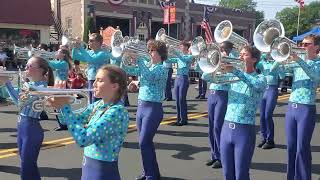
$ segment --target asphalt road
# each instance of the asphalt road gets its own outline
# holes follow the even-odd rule
[[[210,167],[205,166],[204,162],[209,158],[210,151],[207,134],[208,128],[207,112],[206,100],[201,101],[193,99],[196,95],[195,85],[191,85],[188,92],[188,105],[190,122],[188,126],[177,127],[168,125],[171,122],[175,122],[176,110],[174,101],[164,103],[165,118],[154,139],[160,170],[164,180],[181,180],[185,179],[190,180],[222,180],[222,169],[215,170]],[[41,175],[43,180],[60,180],[65,179],[72,180],[76,180],[80,179],[81,175],[82,149],[77,146],[67,132],[57,132],[52,130],[58,125],[52,116],[50,120],[41,121],[42,126],[45,131],[45,140],[38,161]],[[284,94],[279,97],[278,104],[274,113],[276,148],[271,150],[264,150],[256,148],[250,171],[251,180],[286,180],[286,139],[284,129],[284,114],[285,114],[288,95]],[[16,153],[16,133],[17,109],[13,106],[3,106],[3,103],[0,107],[0,119],[1,123],[0,134],[0,180],[15,180],[19,179],[19,157]],[[131,106],[129,108],[131,120],[128,134],[120,155],[119,164],[120,173],[123,180],[131,180],[141,173],[141,158],[137,140],[137,135],[135,128],[136,94],[129,94]],[[312,170],[313,174],[311,179],[316,180],[320,177],[320,138],[319,115],[313,135],[312,144],[313,165]],[[259,113],[257,113],[257,121],[256,125],[257,141],[259,140]]]

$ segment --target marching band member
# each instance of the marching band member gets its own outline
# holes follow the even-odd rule
[[[310,144],[315,125],[316,117],[316,107],[315,103],[316,97],[316,90],[320,80],[320,58],[316,55],[320,50],[320,36],[307,35],[302,42],[303,47],[306,52],[305,60],[303,60],[295,54],[292,55],[291,60],[297,62],[285,66],[286,69],[292,69],[293,75],[292,92],[289,99],[288,109],[285,117],[286,121],[286,129],[288,157],[287,176],[287,180],[311,180],[312,158]]]
[[[260,124],[261,138],[261,142],[256,146],[263,149],[271,149],[275,147],[274,138],[274,124],[272,116],[273,116],[273,112],[276,106],[278,97],[278,92],[279,78],[283,79],[285,75],[283,70],[279,66],[276,68],[271,68],[275,63],[275,61],[271,59],[270,54],[263,54],[257,66],[257,70],[258,68],[267,79],[267,87],[264,93],[260,106]]]
[[[58,59],[54,60],[48,61],[49,65],[54,72],[55,82],[54,87],[64,89],[66,89],[67,85],[68,75],[69,69],[71,69],[70,59],[71,59],[70,55],[68,50],[63,49],[59,49],[57,52],[56,57]],[[60,123],[59,119],[58,121],[58,116],[56,116],[59,126],[54,129],[56,131],[60,131],[68,129],[66,128],[68,127]]]
[[[179,126],[188,125],[188,118],[187,116],[188,112],[186,99],[187,93],[189,86],[189,70],[192,62],[193,56],[188,54],[189,53],[190,43],[184,41],[179,45],[180,51],[172,49],[173,53],[178,57],[176,58],[171,58],[166,61],[168,63],[176,63],[178,64],[176,80],[175,81],[175,91],[174,89],[176,99],[177,115],[177,121],[172,125]]]
[[[163,118],[163,109],[162,105],[163,95],[167,78],[167,70],[163,67],[163,63],[167,58],[167,48],[165,43],[160,41],[152,41],[148,46],[149,52],[151,56],[150,62],[146,62],[146,57],[139,56],[136,61],[137,67],[127,66],[123,65],[123,67],[128,74],[135,75],[140,77],[140,85],[138,99],[138,106],[136,118],[137,127],[139,139],[139,147],[140,147],[143,165],[143,173],[135,179],[140,180],[156,180],[160,179],[160,174],[153,142],[154,137],[159,125]]]
[[[76,48],[72,48],[72,59],[81,61],[89,63],[88,64],[87,72],[88,76],[88,89],[92,89],[93,87],[93,83],[95,80],[95,76],[97,71],[101,66],[105,64],[109,64],[110,62],[111,53],[108,52],[101,49],[102,44],[103,42],[103,38],[100,34],[96,33],[92,33],[89,37],[89,46],[91,50],[86,50],[82,47],[80,47],[80,43],[78,41]],[[89,92],[90,99],[90,103],[95,102],[96,98],[92,95],[92,92]]]
[[[229,65],[225,65],[224,70],[231,73],[235,76],[239,78],[240,81],[231,84],[231,86],[228,92],[228,105],[224,123],[221,132],[220,149],[221,147],[221,159],[224,177],[225,180],[240,180],[242,179],[249,180],[249,170],[255,146],[255,116],[257,107],[266,86],[265,76],[256,74],[256,65],[260,58],[260,51],[253,47],[249,46],[242,47],[240,54],[240,59],[244,62],[245,66],[244,72]]]
[[[118,156],[127,133],[129,122],[129,114],[121,102],[121,98],[126,90],[127,82],[127,78],[125,72],[118,67],[113,65],[107,65],[99,69],[97,73],[95,82],[93,84],[95,97],[102,99],[89,105],[83,113],[76,115],[72,112],[69,104],[70,99],[58,97],[50,99],[50,104],[56,108],[61,109],[61,115],[60,119],[63,123],[68,125],[68,130],[80,147],[84,147],[84,153],[81,180],[104,180],[108,179],[113,180],[120,180],[120,176],[118,168]]]
[[[208,73],[202,73],[202,79],[206,81],[211,83],[209,87],[210,91],[207,102],[208,106],[209,130],[208,134],[209,138],[209,141],[211,149],[211,159],[206,162],[206,166],[212,166],[212,168],[222,168],[221,162],[220,151],[220,137],[221,131],[225,116],[227,108],[228,98],[228,91],[230,87],[230,84],[217,84],[213,82],[212,75],[214,74]],[[231,53],[233,48],[233,44],[229,41],[221,42],[220,49],[223,56],[227,56],[235,58],[234,53]]]
[[[17,129],[18,133],[17,140],[19,152],[21,163],[20,175],[22,180],[40,180],[39,170],[37,165],[37,161],[42,142],[43,142],[44,134],[43,130],[39,122],[41,112],[34,112],[32,109],[32,103],[38,98],[36,97],[27,95],[19,92],[14,89],[10,81],[6,78],[0,78],[0,82],[4,82],[13,101],[16,105],[23,104],[20,114],[18,118]],[[26,75],[30,81],[28,84],[34,86],[43,87],[52,86],[54,83],[53,74],[51,69],[47,61],[39,57],[31,57],[28,61],[26,65]]]

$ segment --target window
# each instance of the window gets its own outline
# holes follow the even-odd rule
[[[139,3],[142,3],[147,4],[148,2],[147,1],[149,0],[139,0]]]
[[[145,37],[144,34],[139,34],[139,40],[141,41],[145,41]]]
[[[72,35],[72,18],[68,17],[67,19],[66,17],[66,28],[68,35]]]

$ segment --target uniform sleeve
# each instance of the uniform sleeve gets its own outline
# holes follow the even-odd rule
[[[64,61],[55,60],[51,60],[53,61],[48,61],[50,67],[56,70],[57,69],[65,70],[69,69],[68,67],[68,63],[63,60]]]
[[[247,73],[246,73],[234,68],[231,72],[241,80],[245,82],[247,85],[252,87],[258,91],[264,91],[267,85],[265,77],[263,75],[259,76],[253,76]]]
[[[135,76],[139,76],[140,75],[140,71],[139,67],[131,66],[127,66],[122,63],[121,62],[121,67],[127,74]]]
[[[7,81],[5,84],[6,87],[10,96],[14,103],[14,104],[18,106],[19,102],[19,93],[17,89],[16,91],[12,85],[11,81]]]
[[[167,63],[177,63],[178,59],[179,58],[170,58],[165,61]]]
[[[320,63],[318,62],[314,62],[310,65],[306,63],[306,62],[301,59],[300,58],[297,62],[301,67],[306,74],[314,81],[319,82],[320,80]]]
[[[213,78],[212,73],[203,73],[201,78],[204,80],[208,82],[213,82]]]
[[[68,126],[68,130],[71,134],[78,145],[79,144],[81,148],[82,147],[90,146],[91,144],[98,143],[96,142],[103,143],[100,141],[105,141],[106,137],[117,133],[117,129],[122,129],[124,125],[125,126],[128,127],[128,120],[129,118],[127,110],[121,106],[113,106],[104,113],[104,115],[93,123],[87,126],[88,127],[83,127],[81,123],[73,118],[71,114],[67,115],[66,113],[66,119],[70,119],[67,122]]]
[[[79,114],[75,114],[73,113],[70,105],[66,105],[62,107],[60,115],[57,116],[59,116],[59,120],[61,124],[68,124],[70,120],[71,121],[76,121],[83,126],[87,122],[89,117],[92,112],[94,107],[97,103],[96,101],[96,103],[90,104],[87,108],[87,109],[83,111],[83,112]],[[97,101],[99,102],[101,101]]]
[[[173,51],[178,58],[179,59],[184,62],[188,62],[192,61],[193,57],[192,55],[185,55],[181,53],[181,52],[177,50],[173,50]]]
[[[100,51],[94,54],[90,55],[87,50],[86,50],[82,48],[76,49],[74,48],[72,51],[72,58],[75,60],[77,60],[89,63],[111,63],[106,61],[110,61],[111,53],[109,53],[104,51]]]

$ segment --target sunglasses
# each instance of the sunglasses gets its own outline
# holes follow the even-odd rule
[[[308,47],[310,45],[314,43],[302,43],[302,45],[301,43],[302,47]]]
[[[150,53],[157,50],[152,49],[149,49],[148,52],[150,52]]]
[[[25,69],[35,68],[39,68],[40,67],[36,67],[30,64],[26,64]]]

